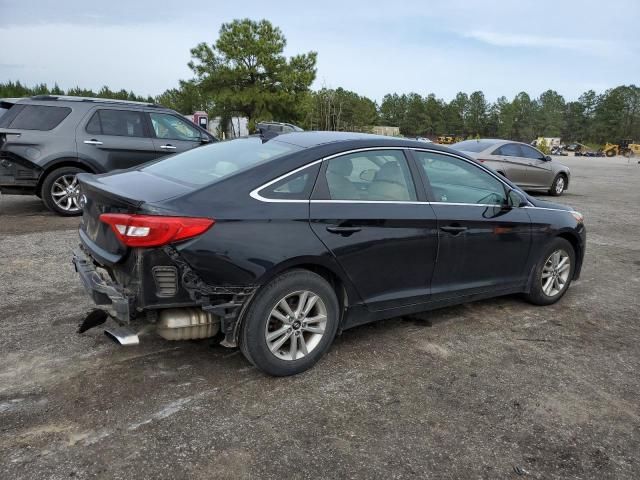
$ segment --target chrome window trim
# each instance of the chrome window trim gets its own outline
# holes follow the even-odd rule
[[[338,157],[355,153],[376,150],[405,150],[418,151],[432,153],[448,156],[462,160],[478,168],[492,177],[496,179],[507,189],[513,188],[502,180],[500,177],[476,162],[465,158],[452,152],[446,152],[438,150],[426,148],[401,146],[379,146],[377,147],[366,147],[340,152],[311,162],[305,165],[284,174],[266,183],[251,191],[250,196],[259,201],[269,203],[355,203],[388,204],[423,204],[427,205],[431,204],[444,205],[472,206],[494,207],[498,205],[482,204],[458,203],[441,202],[419,201],[396,201],[352,200],[323,200],[277,199],[272,199],[264,197],[259,194],[260,191],[284,179],[318,163],[330,160]],[[526,206],[521,208],[538,208],[540,207]]]

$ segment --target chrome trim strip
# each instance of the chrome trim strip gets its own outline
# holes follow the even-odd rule
[[[268,182],[251,191],[250,194],[251,197],[259,201],[271,203],[309,203],[310,200],[278,199],[271,199],[263,197],[259,194],[259,191],[272,185],[287,177],[305,169],[323,161],[325,159],[319,159],[280,176],[275,179]]]
[[[354,153],[376,150],[407,150],[428,152],[457,158],[475,166],[495,178],[506,187],[510,189],[513,188],[504,182],[500,177],[478,163],[451,152],[447,152],[426,148],[399,146],[378,146],[376,147],[367,147],[350,150],[337,153],[314,161],[278,177],[251,191],[250,196],[258,201],[270,203],[364,203],[397,204],[440,204],[444,205],[473,206],[495,207],[497,205],[438,202],[398,201],[336,200],[305,200],[283,199],[271,199],[260,196],[259,191],[289,176],[323,161]],[[535,208],[533,207],[523,207],[526,208]]]

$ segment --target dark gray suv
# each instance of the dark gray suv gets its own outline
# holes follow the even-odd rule
[[[201,145],[217,141],[215,137],[174,111],[155,104],[92,98],[61,96],[38,96],[29,98],[0,101],[4,113],[0,118],[0,194],[31,194],[39,196],[48,208],[62,216],[78,215],[81,210],[78,185],[75,176],[80,172],[101,173],[133,167],[165,155],[185,151]]]

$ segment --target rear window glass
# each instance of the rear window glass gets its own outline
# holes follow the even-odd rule
[[[252,137],[219,142],[208,146],[200,147],[175,155],[145,167],[141,170],[154,174],[191,185],[204,185],[209,184],[266,161],[280,157],[301,149],[297,146],[272,140],[263,143],[262,139],[258,137]]]
[[[485,150],[496,143],[491,141],[481,140],[467,140],[465,141],[459,142],[452,145],[450,147],[460,151],[475,152],[481,152]]]
[[[59,125],[71,112],[71,108],[65,107],[46,106],[36,105],[16,105],[10,112],[4,115],[0,121],[0,126],[7,128],[29,130],[37,130],[44,131],[51,130]],[[14,109],[17,109],[17,114],[13,115]]]

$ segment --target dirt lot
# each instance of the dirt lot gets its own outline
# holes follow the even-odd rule
[[[250,366],[238,352],[200,342],[171,343],[149,335],[139,347],[116,347],[97,328],[80,337],[74,331],[90,305],[70,264],[70,250],[75,244],[77,219],[60,219],[46,212],[37,198],[7,196],[0,199],[0,463],[5,479],[82,478],[452,478],[638,478],[640,472],[640,166],[625,159],[571,158],[560,159],[572,167],[572,186],[562,201],[585,213],[589,238],[584,274],[560,303],[550,307],[534,307],[513,296],[431,312],[429,322],[395,319],[345,332],[315,369],[294,378],[269,379]]]

